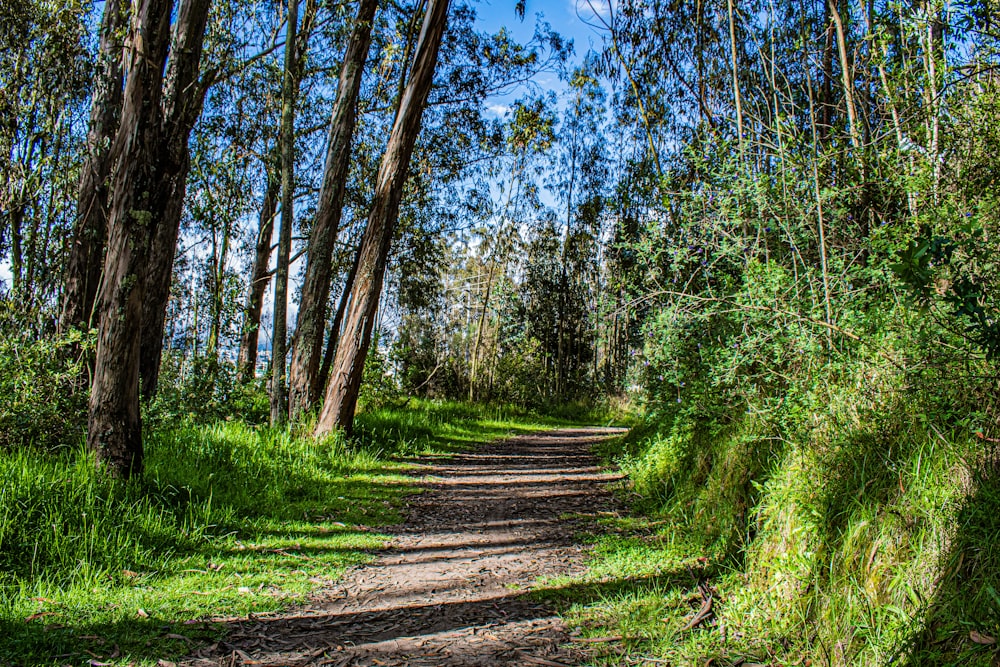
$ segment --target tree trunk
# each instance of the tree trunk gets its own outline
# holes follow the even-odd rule
[[[282,425],[287,419],[286,372],[287,330],[287,307],[292,228],[294,221],[293,201],[294,197],[294,129],[296,88],[296,52],[298,9],[298,0],[289,0],[287,20],[280,141],[281,147],[281,221],[275,283],[273,320],[270,419],[272,425]]]
[[[267,183],[260,214],[254,261],[253,262],[244,315],[237,366],[240,381],[245,383],[254,380],[257,358],[257,352],[263,300],[270,278],[269,267],[271,252],[271,242],[278,197],[280,192],[280,182],[270,165],[267,169]]]
[[[834,0],[828,0],[828,5],[834,27],[841,72],[842,83],[844,92],[848,119],[848,127],[851,144],[857,150],[861,145],[857,114],[854,100],[853,85],[853,78],[850,66],[844,27],[840,14]]]
[[[143,456],[139,402],[139,331],[145,287],[144,274],[157,219],[154,213],[160,205],[157,189],[162,145],[162,113],[161,108],[163,68],[168,50],[171,0],[142,0],[138,7],[128,55],[129,75],[125,90],[121,126],[111,150],[114,172],[110,199],[108,252],[104,279],[99,296],[101,316],[93,382],[89,404],[88,445],[96,454],[97,461],[115,475],[127,477],[141,473]]]
[[[318,371],[312,393],[317,396],[321,394],[326,386],[332,364],[336,351],[342,327],[343,320],[353,287],[357,271],[360,253],[356,252],[355,257],[347,276],[330,329],[326,347],[319,372]]]
[[[372,329],[377,311],[384,275],[398,216],[398,210],[414,144],[420,130],[422,114],[432,82],[440,44],[447,20],[449,0],[429,0],[409,79],[404,90],[389,140],[380,165],[372,208],[361,242],[357,274],[351,294],[350,308],[332,367],[332,375],[315,433],[319,437],[338,427],[351,432],[365,360],[370,345]]]
[[[324,172],[317,210],[309,240],[307,260],[295,335],[293,340],[289,384],[289,410],[293,419],[312,408],[318,397],[314,389],[320,365],[332,273],[332,254],[340,223],[346,184],[350,169],[351,146],[356,120],[356,107],[365,63],[370,45],[372,24],[378,0],[360,0],[357,17],[344,59],[339,80],[337,100],[332,114]]]
[[[128,79],[125,88],[120,128],[110,151],[113,175],[109,195],[109,232],[105,273],[99,294],[99,335],[89,407],[88,445],[95,453],[99,464],[121,478],[141,474],[143,458],[139,397],[140,333],[148,288],[154,240],[170,224],[166,213],[175,189],[163,188],[185,168],[181,156],[186,156],[187,144],[185,139],[179,156],[174,135],[189,106],[185,102],[195,89],[209,0],[185,0],[178,10],[170,71],[164,97],[164,68],[170,43],[170,24],[173,0],[141,0],[136,11],[128,54]]]
[[[737,44],[733,0],[727,0],[728,25],[729,29],[732,83],[737,127],[738,148],[741,164],[744,159],[744,136],[742,104],[738,73],[738,67]]]
[[[159,184],[159,191],[168,197],[160,210],[162,217],[154,234],[146,277],[146,292],[143,308],[140,350],[141,396],[148,400],[156,394],[163,346],[163,331],[173,272],[173,268],[190,164],[189,136],[201,112],[206,89],[198,81],[200,59],[210,0],[188,0],[180,8],[174,31],[172,52],[193,57],[172,59],[167,73],[164,103],[164,150],[172,168],[163,172]]]
[[[99,55],[100,63],[93,96],[87,140],[87,153],[81,170],[76,217],[68,258],[64,297],[58,327],[61,332],[73,326],[89,328],[91,321],[103,264],[107,225],[108,182],[110,162],[108,148],[118,129],[122,102],[121,31],[127,23],[128,12],[122,12],[122,0],[106,0],[100,31]]]

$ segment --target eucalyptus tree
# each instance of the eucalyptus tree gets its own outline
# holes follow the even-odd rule
[[[555,330],[554,394],[559,397],[575,392],[583,384],[584,360],[595,352],[589,336],[591,329],[583,319],[592,298],[593,276],[596,269],[596,246],[600,242],[605,180],[607,176],[607,163],[604,151],[603,121],[605,95],[592,70],[592,64],[585,61],[584,66],[572,72],[567,92],[569,98],[560,130],[553,187],[563,209],[563,227],[559,257],[559,279],[555,293],[557,300]]]
[[[99,296],[99,332],[88,418],[88,447],[96,453],[97,460],[113,474],[128,478],[142,471],[143,451],[139,403],[141,333],[144,327],[144,313],[160,311],[161,330],[169,290],[170,271],[162,272],[162,263],[172,264],[180,216],[178,198],[182,201],[188,163],[187,138],[200,110],[205,88],[199,76],[203,43],[210,5],[210,0],[181,0],[172,31],[173,0],[142,0],[138,6],[125,57],[127,74],[120,125],[111,148],[112,176],[109,197],[108,249]]]
[[[85,108],[93,62],[86,28],[88,5],[77,2],[54,3],[20,0],[0,6],[0,204],[0,258],[7,259],[12,283],[7,287],[28,324],[27,314],[51,310],[58,298],[64,243],[73,225],[73,206],[80,174],[78,155],[86,133]]]
[[[65,286],[59,322],[60,330],[73,326],[88,328],[93,320],[93,309],[103,264],[104,247],[107,229],[107,205],[109,169],[109,147],[117,131],[121,111],[123,76],[121,57],[123,46],[122,40],[128,16],[120,0],[106,0],[99,30],[98,63],[93,89],[85,158],[81,169],[76,218],[67,262]]]
[[[402,194],[413,148],[420,130],[422,114],[432,83],[440,46],[448,16],[449,0],[429,0],[411,70],[401,96],[392,131],[380,165],[374,200],[359,250],[358,269],[351,295],[351,301],[332,367],[332,374],[316,430],[316,435],[323,435],[338,427],[351,431],[366,356],[368,350]]]
[[[332,256],[342,214],[345,191],[349,174],[357,104],[364,68],[368,53],[377,0],[360,0],[353,30],[343,59],[337,90],[337,100],[331,117],[325,162],[318,204],[308,242],[307,259],[295,334],[293,341],[289,385],[289,410],[293,418],[312,405],[321,389],[318,385],[326,312],[332,275]]]

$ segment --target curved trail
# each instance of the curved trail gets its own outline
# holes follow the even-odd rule
[[[617,477],[602,471],[589,451],[596,441],[620,433],[616,429],[583,428],[543,432],[496,442],[443,461],[420,465],[427,492],[409,499],[409,520],[390,531],[394,537],[375,562],[352,570],[332,588],[318,592],[306,611],[257,617],[235,623],[226,642],[220,644],[214,655],[192,660],[188,665],[359,665],[466,666],[579,664],[582,658],[570,645],[564,626],[551,610],[526,595],[537,578],[581,573],[585,549],[573,541],[580,524],[564,515],[595,515],[612,509],[614,502],[606,484]]]

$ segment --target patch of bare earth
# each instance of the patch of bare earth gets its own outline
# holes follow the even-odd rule
[[[408,521],[394,529],[392,542],[373,563],[353,570],[333,587],[318,592],[307,606],[289,612],[233,621],[227,640],[195,654],[186,665],[404,665],[421,666],[576,665],[584,656],[574,648],[562,622],[550,609],[527,595],[538,578],[582,573],[585,548],[573,541],[581,524],[565,515],[595,515],[610,510],[615,502],[607,486],[616,477],[601,470],[590,451],[595,442],[618,433],[611,429],[585,428],[544,432],[500,441],[441,462],[424,462],[421,466],[428,492],[411,498]]]

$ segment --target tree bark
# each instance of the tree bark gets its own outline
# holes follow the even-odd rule
[[[271,253],[271,242],[278,199],[280,191],[280,181],[276,176],[272,168],[268,166],[266,188],[260,214],[254,260],[252,266],[243,321],[237,365],[240,382],[251,382],[255,378],[255,374],[263,298],[270,280],[269,266]]]
[[[357,252],[347,276],[330,329],[328,338],[320,369],[317,374],[312,392],[317,396],[326,388],[330,370],[336,351],[347,305],[349,301],[357,271],[360,254]]]
[[[285,44],[285,53],[280,142],[281,146],[281,222],[275,280],[273,320],[270,419],[272,425],[282,425],[287,419],[286,372],[287,330],[287,307],[292,228],[294,221],[294,128],[296,93],[296,54],[298,7],[298,0],[288,0],[287,24]]]
[[[77,213],[67,264],[64,296],[58,327],[61,332],[71,327],[89,328],[103,265],[105,240],[107,235],[107,207],[109,167],[109,147],[118,129],[122,102],[123,73],[121,63],[122,46],[120,32],[127,23],[128,12],[122,12],[122,0],[106,0],[100,31],[99,54],[100,62],[92,102],[87,140],[87,153],[82,167],[78,194]]]
[[[173,36],[172,56],[167,74],[164,102],[164,149],[170,168],[162,173],[158,189],[168,197],[161,211],[162,217],[154,233],[146,279],[146,294],[143,305],[140,351],[141,396],[148,400],[156,394],[163,344],[163,331],[173,272],[173,268],[190,164],[189,136],[201,112],[206,88],[198,82],[200,59],[210,0],[189,0],[180,6]]]
[[[447,22],[449,0],[429,0],[409,79],[404,90],[385,152],[380,165],[372,208],[361,242],[357,274],[351,294],[351,301],[333,363],[331,380],[315,432],[315,436],[322,436],[339,427],[349,433],[352,428],[365,360],[370,346],[372,329],[377,312],[384,275],[398,216],[399,206],[414,145],[420,130],[422,114],[432,82],[442,36]]]
[[[177,190],[167,187],[184,168],[187,145],[185,140],[180,156],[175,149],[179,146],[173,139],[186,104],[179,105],[194,87],[200,64],[201,48],[210,0],[184,0],[177,14],[172,61],[164,95],[164,68],[170,43],[170,26],[173,0],[141,0],[137,8],[127,54],[128,68],[120,127],[111,150],[112,178],[109,196],[109,232],[105,273],[99,294],[99,333],[88,419],[88,446],[96,453],[97,461],[113,475],[128,477],[141,474],[143,459],[139,399],[140,334],[149,281],[154,240],[170,226],[167,209]]]
[[[317,210],[309,240],[307,260],[295,335],[293,340],[289,381],[289,411],[293,419],[312,408],[319,396],[314,390],[320,365],[332,273],[332,254],[339,228],[346,184],[350,169],[351,146],[356,120],[356,110],[363,72],[371,40],[371,29],[378,0],[360,0],[357,15],[340,74],[337,99],[331,121],[324,172]]]
[[[139,406],[139,331],[145,287],[144,275],[156,221],[154,214],[160,203],[157,189],[162,145],[162,76],[168,48],[172,0],[143,0],[138,6],[128,54],[128,80],[125,90],[121,124],[110,154],[114,167],[109,217],[109,237],[105,276],[99,296],[101,314],[93,384],[89,403],[88,446],[95,452],[98,462],[115,475],[127,477],[141,473],[143,455]]]

